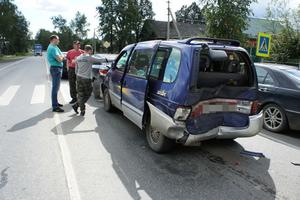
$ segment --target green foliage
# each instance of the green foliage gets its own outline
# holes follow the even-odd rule
[[[79,11],[77,12],[76,13],[75,18],[72,20],[71,21],[70,26],[74,33],[76,34],[78,38],[83,39],[87,37],[87,32],[90,30],[87,28],[90,24],[89,22],[88,24],[87,18],[83,13],[82,15]]]
[[[13,54],[17,52],[26,52],[28,47],[29,35],[30,37],[28,28],[29,24],[23,15],[18,9],[16,5],[15,4],[14,5],[12,0],[1,0],[0,3],[0,54],[2,53],[9,54]]]
[[[257,1],[255,0],[199,0],[204,4],[206,23],[207,21],[207,31],[209,36],[212,37],[231,39],[236,39],[242,41],[245,39],[243,32],[247,27],[247,23],[248,17],[252,13],[250,9],[250,4]]]
[[[144,22],[148,19],[152,19],[154,15],[152,8],[152,4],[150,0],[102,0],[102,5],[96,8],[99,14],[99,23],[101,35],[103,36],[104,40],[111,42],[111,46],[109,49],[110,52],[118,51],[124,47],[127,44],[135,42],[140,41],[141,37],[141,33]]]
[[[175,13],[176,17],[176,21],[179,22],[189,23],[194,24],[204,23],[205,21],[202,9],[198,6],[196,2],[194,2],[189,6],[185,5],[181,7],[181,9],[176,12]]]
[[[300,5],[298,5],[298,8],[292,9],[288,8],[287,5],[288,1],[284,0],[273,0],[267,10],[267,17],[271,19],[275,19],[280,22],[283,26],[282,31],[278,34],[273,36],[272,40],[271,53],[271,58],[279,62],[287,62],[290,60],[300,60]]]
[[[54,34],[54,33],[44,29],[40,29],[36,35],[35,38],[37,44],[41,44],[43,48],[43,50],[46,50],[48,45],[49,45],[49,40],[50,36]]]
[[[51,17],[51,19],[55,29],[58,29],[59,32],[63,32],[67,30],[65,29],[68,29],[67,20],[65,19],[60,15],[56,16]]]
[[[76,40],[80,39],[73,31],[69,25],[67,24],[67,20],[65,19],[60,15],[56,16],[51,17],[51,19],[55,29],[58,31],[56,32],[52,32],[52,34],[57,34],[60,38],[60,45],[59,43],[60,48],[62,51],[66,51],[72,48],[73,48],[73,41]],[[73,21],[76,21],[76,15],[75,18]],[[48,45],[49,43],[49,38],[48,40]]]

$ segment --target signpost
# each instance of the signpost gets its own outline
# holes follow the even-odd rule
[[[265,58],[269,58],[270,56],[271,39],[271,35],[270,34],[262,33],[260,32],[258,35],[256,51],[256,56],[262,57]]]

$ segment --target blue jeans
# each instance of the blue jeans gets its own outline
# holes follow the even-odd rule
[[[58,106],[58,98],[57,100],[58,92],[60,87],[60,83],[62,75],[62,68],[56,67],[50,67],[50,72],[52,79],[52,93],[51,91],[52,106],[53,108],[57,108]]]

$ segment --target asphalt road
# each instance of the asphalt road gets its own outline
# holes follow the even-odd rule
[[[20,61],[9,63],[0,63],[0,200],[65,200],[136,199],[210,199],[262,199],[266,200],[279,199],[300,199],[300,167],[293,164],[300,164],[300,133],[275,134],[264,131],[259,135],[251,138],[237,139],[233,142],[219,141],[211,141],[205,142],[199,147],[185,147],[179,146],[169,154],[159,155],[153,152],[147,147],[144,134],[135,125],[130,122],[119,112],[111,114],[105,112],[102,103],[91,98],[88,103],[86,117],[76,116],[68,103],[70,99],[68,91],[68,85],[66,81],[62,82],[59,100],[64,104],[65,114],[52,114],[50,106],[50,82],[44,57],[29,57]],[[244,151],[261,152],[264,156],[256,157],[243,154]]]

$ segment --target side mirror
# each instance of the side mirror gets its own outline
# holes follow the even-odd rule
[[[228,58],[227,53],[223,50],[217,50],[209,49],[209,55],[211,59],[211,60],[216,61],[226,61]]]

